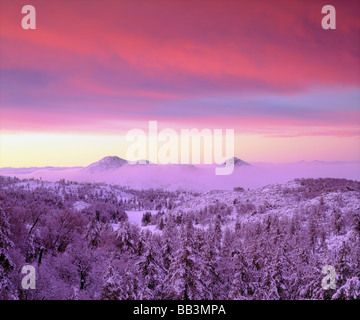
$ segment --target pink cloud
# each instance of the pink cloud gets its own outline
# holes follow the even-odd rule
[[[261,132],[283,127],[283,135],[306,135],[310,131],[296,128],[319,127],[313,134],[350,135],[357,133],[356,122],[360,113],[344,108],[323,119],[321,113],[303,117],[256,114],[224,114],[221,107],[216,114],[208,112],[206,105],[200,107],[194,103],[193,109],[199,108],[198,116],[184,110],[167,111],[178,106],[173,102],[216,96],[251,94],[255,96],[272,94],[292,96],[319,86],[338,89],[360,86],[359,46],[357,40],[360,33],[359,4],[355,1],[332,1],[337,10],[337,30],[326,31],[321,28],[321,8],[324,1],[199,1],[195,3],[180,1],[86,1],[39,1],[33,2],[37,10],[38,28],[33,31],[23,31],[20,26],[20,10],[22,2],[1,2],[0,44],[2,57],[1,70],[35,70],[55,77],[43,86],[35,88],[25,84],[15,85],[24,102],[2,101],[2,127],[8,130],[91,130],[101,132],[111,130],[104,123],[147,122],[152,116],[167,123],[192,123],[195,127],[219,125]],[[339,130],[332,128],[338,124]]]

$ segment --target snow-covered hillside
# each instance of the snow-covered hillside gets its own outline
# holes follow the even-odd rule
[[[360,295],[360,182],[342,179],[299,179],[279,184],[274,184],[251,190],[240,188],[231,191],[213,190],[199,194],[188,191],[168,191],[160,189],[136,190],[117,185],[60,181],[23,180],[0,176],[0,211],[2,254],[0,289],[0,298],[7,299],[32,299],[216,299],[357,299]],[[19,287],[18,272],[24,264],[32,264],[39,270],[36,290],[23,292]],[[326,290],[322,287],[322,268],[329,265],[336,271],[335,288]]]

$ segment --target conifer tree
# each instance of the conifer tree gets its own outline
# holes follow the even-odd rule
[[[106,274],[104,278],[104,283],[102,291],[101,298],[103,300],[121,300],[124,296],[123,287],[122,289],[121,282],[121,278],[119,274],[117,272],[112,265],[109,265]]]
[[[10,272],[14,269],[14,265],[8,253],[9,249],[13,248],[14,244],[10,238],[11,233],[10,232],[10,226],[7,215],[3,209],[3,205],[0,201],[0,297],[7,298],[13,297],[13,286],[9,280],[9,276]]]
[[[182,227],[180,238],[180,247],[175,254],[174,258],[170,266],[168,275],[165,280],[164,291],[165,299],[184,300],[189,300],[206,299],[209,295],[208,289],[204,279],[206,279],[203,274],[205,268],[200,256],[194,252],[194,238],[193,240],[194,228],[190,220],[188,220],[187,225]]]

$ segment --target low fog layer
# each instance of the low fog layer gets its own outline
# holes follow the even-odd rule
[[[197,191],[205,191],[217,189],[230,190],[236,187],[251,188],[258,188],[270,184],[287,182],[296,178],[344,178],[354,180],[360,180],[360,162],[325,162],[315,161],[313,162],[303,162],[279,164],[261,163],[251,163],[247,165],[235,166],[233,173],[227,176],[215,176],[215,169],[218,165],[162,165],[140,164],[132,165],[125,163],[118,167],[102,168],[96,171],[96,166],[91,165],[92,171],[87,167],[58,168],[54,167],[36,168],[0,168],[0,175],[7,176],[15,176],[21,178],[41,178],[47,181],[57,181],[61,179],[83,182],[103,182],[113,184],[118,184],[141,189],[162,187],[170,190],[185,189]]]

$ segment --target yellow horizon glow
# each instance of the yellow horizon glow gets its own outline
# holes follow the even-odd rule
[[[19,134],[4,134],[0,135],[0,167],[26,167],[57,166],[85,166],[107,155],[125,155],[125,139],[120,136],[108,135],[90,135],[35,133],[23,133]]]
[[[0,135],[0,167],[32,167],[55,166],[63,167],[86,166],[106,156],[116,155],[126,160],[126,151],[130,143],[126,141],[125,135],[93,135],[38,133],[4,133]],[[315,160],[332,161],[360,161],[359,137],[335,137],[331,136],[299,137],[267,137],[259,135],[235,135],[235,155],[245,161],[252,162],[293,162],[302,160],[309,161]]]

